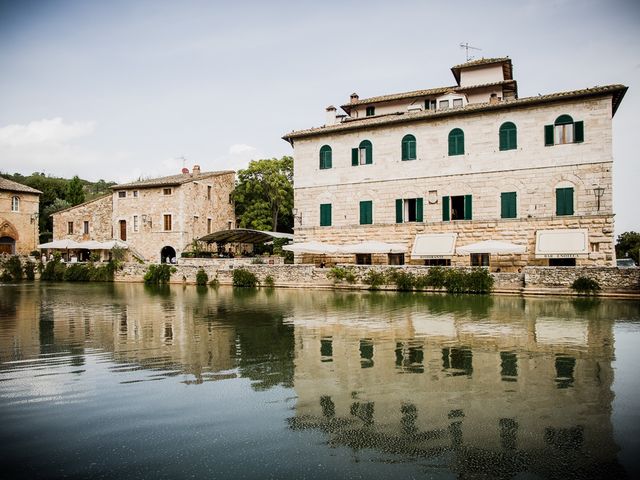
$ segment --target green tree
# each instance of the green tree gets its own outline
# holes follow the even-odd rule
[[[79,177],[77,175],[72,178],[67,187],[66,200],[73,206],[83,203],[85,199],[85,197],[83,189],[83,185]]]
[[[293,188],[293,158],[286,156],[279,159],[264,159],[251,161],[248,168],[239,171],[237,183],[233,196],[235,203],[236,213],[240,218],[240,226],[244,228],[252,228],[260,230],[285,231],[291,231],[292,226]]]
[[[633,259],[638,265],[640,254],[640,233],[633,231],[625,232],[618,236],[616,245],[615,246],[616,254],[617,258],[623,258],[628,257]]]

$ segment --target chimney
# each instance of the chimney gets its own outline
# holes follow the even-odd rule
[[[350,103],[358,102],[359,98],[358,94],[354,92],[350,96]]]
[[[500,103],[500,97],[498,97],[496,93],[492,93],[490,96],[489,103],[491,104],[495,104]]]
[[[326,108],[326,125],[333,125],[337,123],[336,114],[336,109],[337,108],[332,105],[331,105]]]
[[[198,165],[194,165],[192,171],[192,176],[199,176],[200,174],[200,166]]]

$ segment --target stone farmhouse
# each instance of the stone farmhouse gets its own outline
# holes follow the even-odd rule
[[[114,193],[54,214],[54,240],[64,239],[104,241],[114,239],[125,241],[129,247],[147,261],[158,262],[175,262],[182,252],[189,249],[194,239],[216,231],[231,228],[234,224],[234,211],[230,196],[234,187],[235,171],[223,171],[201,172],[199,166],[195,165],[190,173],[185,167],[181,174],[116,185],[112,187]]]
[[[42,192],[30,187],[0,177],[0,254],[21,254],[26,255],[37,248],[39,232],[38,224],[39,210],[39,197]]]
[[[612,85],[520,98],[510,58],[491,58],[472,61],[452,67],[455,85],[361,99],[354,92],[338,116],[335,106],[328,107],[325,126],[287,133],[283,138],[294,147],[294,198],[297,211],[296,242],[318,241],[336,245],[372,240],[406,244],[406,253],[383,255],[355,255],[356,263],[405,263],[435,265],[489,265],[513,270],[525,265],[615,265],[612,195],[612,119],[628,87]],[[490,240],[527,247],[524,254],[491,255],[487,253],[455,254],[458,248]]]

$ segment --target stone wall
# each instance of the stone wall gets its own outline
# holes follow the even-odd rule
[[[550,293],[573,294],[569,287],[577,277],[583,275],[597,280],[605,292],[616,292],[640,294],[640,269],[547,267],[525,267],[522,273],[491,273],[495,281],[494,288],[497,292],[524,293]],[[241,266],[254,273],[260,282],[264,284],[266,276],[272,276],[275,286],[309,288],[369,288],[360,280],[369,269],[384,270],[391,268],[401,269],[416,274],[426,274],[430,267],[414,266],[381,267],[377,266],[349,266],[355,270],[357,281],[352,285],[343,282],[335,283],[328,275],[330,268],[319,268],[309,264],[291,265],[260,265],[250,264]],[[223,285],[232,285],[233,269],[239,267],[230,264],[223,267],[216,265],[175,265],[176,271],[171,278],[171,283],[195,284],[197,271],[202,267],[212,281],[215,277]],[[116,281],[127,282],[141,282],[149,265],[129,263],[116,276]]]
[[[53,221],[53,240],[70,239],[79,242],[91,240],[100,241],[106,241],[112,239],[113,235],[111,221],[113,211],[112,198],[111,194],[109,194],[71,208],[63,210],[52,215]],[[73,233],[69,234],[69,222],[73,222]],[[84,234],[84,222],[88,222],[88,233]]]
[[[27,254],[36,249],[38,242],[38,233],[39,195],[25,192],[14,192],[4,190],[0,192],[0,237],[9,237],[15,240],[15,253],[20,254]],[[15,212],[11,210],[12,206],[12,199],[16,195],[19,199],[19,210]]]

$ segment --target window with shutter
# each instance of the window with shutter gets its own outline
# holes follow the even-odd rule
[[[320,226],[331,226],[332,209],[332,205],[330,204],[321,204],[320,207]]]
[[[516,208],[516,204],[517,192],[502,192],[501,195],[501,218],[517,218]]]
[[[449,156],[462,155],[464,154],[464,133],[460,128],[456,128],[450,131],[448,139],[448,152]]]
[[[580,121],[574,122],[571,116],[564,114],[556,119],[553,125],[545,125],[545,146],[584,142],[584,122]]]
[[[363,225],[372,224],[372,201],[360,201],[360,224]]]
[[[443,221],[449,221],[450,219],[450,200],[449,196],[444,196],[442,200],[442,217]]]
[[[408,160],[416,160],[416,139],[414,135],[409,134],[404,136],[401,143],[402,149],[402,154],[401,158],[403,161]]]
[[[332,168],[332,150],[330,146],[326,145],[321,147],[319,154],[319,169],[328,169]]]
[[[499,132],[499,150],[501,151],[512,150],[517,148],[517,129],[514,123],[510,122],[506,122],[501,125]]]
[[[360,143],[358,148],[352,148],[352,166],[363,165],[368,164],[372,164],[373,160],[372,149],[372,143],[368,140],[364,140]]]
[[[574,203],[573,199],[574,195],[574,190],[571,186],[566,188],[556,188],[556,215],[560,216],[573,215],[574,213]]]

